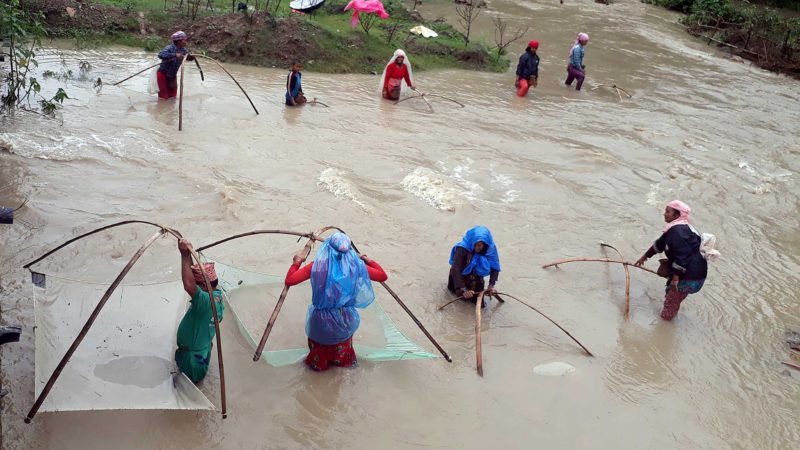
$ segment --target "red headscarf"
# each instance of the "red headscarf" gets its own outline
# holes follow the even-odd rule
[[[537,40],[533,40],[529,42],[528,47],[530,47],[532,49],[537,50],[539,46],[539,42]]]
[[[201,286],[205,286],[205,280],[203,276],[203,271],[208,279],[209,283],[216,281],[218,278],[215,269],[214,263],[204,263],[201,270],[199,266],[195,264],[191,266],[195,281]]]

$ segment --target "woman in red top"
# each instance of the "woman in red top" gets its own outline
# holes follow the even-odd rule
[[[382,76],[380,89],[384,98],[392,100],[399,100],[401,94],[405,94],[402,84],[404,80],[408,88],[415,90],[412,80],[412,69],[404,50],[397,49],[392,58],[387,65]]]
[[[355,308],[365,308],[373,302],[375,297],[370,280],[384,282],[388,277],[379,264],[364,255],[358,255],[352,248],[350,239],[343,233],[335,233],[323,243],[316,255],[314,262],[299,268],[302,258],[299,254],[294,256],[292,265],[286,275],[285,284],[289,287],[310,279],[312,287],[312,303],[309,308],[305,327],[310,351],[305,360],[307,366],[316,371],[325,371],[331,366],[351,367],[356,365],[356,357],[352,344],[352,337],[360,324],[360,316]]]

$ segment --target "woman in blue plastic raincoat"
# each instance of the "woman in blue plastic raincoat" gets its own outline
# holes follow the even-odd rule
[[[477,226],[468,230],[461,241],[452,247],[449,262],[451,266],[449,274],[448,285],[449,290],[467,300],[475,301],[479,292],[486,290],[487,295],[494,294],[494,287],[498,279],[501,268],[496,245],[489,229],[483,226]],[[488,289],[485,288],[484,279],[487,275],[490,276]]]
[[[360,316],[355,308],[366,308],[374,301],[375,295],[370,280],[381,282],[386,280],[387,276],[379,264],[364,255],[359,256],[353,249],[349,237],[342,233],[336,233],[327,239],[317,252],[314,262],[299,268],[302,258],[299,254],[294,256],[292,265],[286,275],[285,284],[289,287],[310,279],[312,287],[312,303],[309,307],[306,322],[306,331],[310,351],[305,360],[307,366],[316,371],[325,371],[332,365],[343,367],[354,367],[357,362],[351,339],[360,324]]]

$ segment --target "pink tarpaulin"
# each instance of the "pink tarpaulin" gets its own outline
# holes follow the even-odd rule
[[[359,22],[359,13],[375,13],[382,19],[386,20],[389,16],[385,10],[383,4],[378,0],[351,0],[344,9],[344,11],[352,9],[353,13],[351,20],[352,27],[356,27]]]

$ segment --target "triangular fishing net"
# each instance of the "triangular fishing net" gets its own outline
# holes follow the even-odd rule
[[[39,411],[107,410],[114,409],[161,409],[210,410],[216,408],[187,377],[178,371],[174,359],[177,326],[187,307],[188,298],[179,280],[152,284],[122,284],[115,290],[82,342],[69,361]],[[109,285],[78,281],[32,272],[35,319],[35,390],[38,397],[59,362],[78,334]]]
[[[215,261],[220,284],[225,294],[225,299],[242,334],[254,349],[264,330],[268,318],[284,285],[283,278],[241,269]],[[380,305],[381,296],[376,286],[377,300],[367,308],[358,310],[361,315],[361,325],[354,336],[354,348],[359,359],[370,361],[392,361],[439,357],[425,351],[402,333]],[[306,313],[311,297],[310,283],[304,283],[291,288],[267,343],[266,349],[262,354],[262,360],[273,366],[284,366],[300,362],[308,352],[305,324]]]

